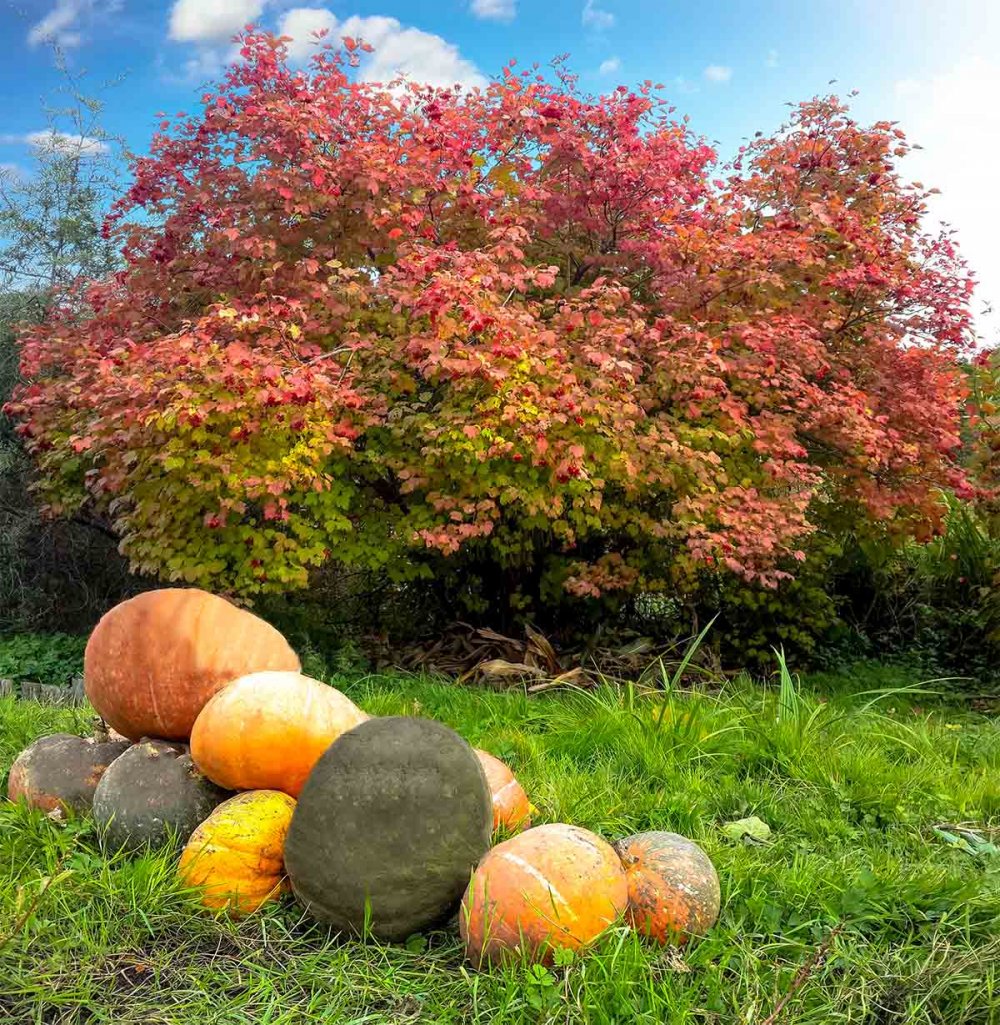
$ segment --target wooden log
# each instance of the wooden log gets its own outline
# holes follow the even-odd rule
[[[18,686],[19,696],[23,700],[40,702],[42,693],[42,684],[36,681],[22,680]]]
[[[82,675],[77,675],[71,680],[69,692],[69,703],[74,707],[79,707],[85,704],[87,700],[84,685],[84,679]]]
[[[34,701],[38,703],[71,707],[80,707],[86,703],[86,697],[83,688],[82,678],[75,678],[69,686],[48,684],[44,684],[34,681],[21,681],[19,688],[19,695],[22,700]]]

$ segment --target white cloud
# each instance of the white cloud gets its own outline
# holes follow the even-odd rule
[[[584,27],[600,30],[610,29],[615,23],[615,16],[611,13],[595,6],[594,0],[586,0],[581,19]]]
[[[280,34],[293,36],[288,52],[293,61],[304,62],[315,49],[311,35],[317,28],[330,29],[330,42],[337,43],[343,35],[363,40],[374,48],[374,53],[362,56],[359,79],[368,82],[389,82],[402,73],[414,81],[437,87],[446,87],[458,84],[468,87],[486,85],[486,80],[473,63],[462,57],[457,47],[438,36],[416,28],[402,25],[397,19],[386,16],[352,16],[341,22],[330,10],[317,8],[297,8],[286,13],[280,24]]]
[[[238,59],[239,47],[230,40],[248,24],[256,21],[264,11],[266,5],[274,0],[175,0],[170,11],[169,36],[174,41],[196,43],[196,50],[184,62],[182,72],[165,71],[162,76],[168,81],[180,84],[189,85],[216,78],[227,65]]]
[[[166,80],[184,85],[197,84],[216,79],[225,67],[239,60],[239,46],[235,44],[227,46],[200,46],[193,55],[184,62],[183,71],[179,74],[168,72],[164,75]]]
[[[714,83],[725,84],[731,80],[733,72],[731,67],[719,65],[709,65],[703,70],[703,75],[706,80]]]
[[[106,143],[96,138],[75,134],[66,133],[50,129],[44,129],[29,133],[19,139],[41,152],[58,153],[67,155],[94,156],[107,152],[109,148]]]
[[[170,12],[169,35],[173,40],[188,42],[216,42],[228,40],[248,23],[255,21],[264,10],[265,0],[176,0]]]
[[[765,59],[765,66],[769,68],[773,68],[778,66],[778,51],[775,49],[770,49]]]
[[[65,48],[71,48],[80,44],[82,37],[75,27],[83,11],[83,0],[57,0],[55,7],[40,20],[31,26],[27,39],[29,46],[54,43]]]
[[[603,75],[607,74],[611,74],[619,70],[621,66],[620,60],[617,56],[606,59],[599,65],[599,73]]]
[[[328,9],[320,8],[295,8],[286,12],[280,21],[278,35],[293,37],[288,46],[289,58],[296,63],[305,63],[318,49],[317,40],[313,37],[316,31],[327,30],[329,34],[323,39],[323,43],[339,44],[339,37],[334,33],[338,23],[337,17]]]
[[[8,133],[0,134],[0,144],[9,145],[27,145],[36,150],[44,152],[60,152],[68,154],[79,154],[83,156],[94,156],[109,151],[109,146],[104,141],[91,137],[63,132],[47,128],[24,134],[14,134]],[[9,170],[15,166],[11,164],[2,165]]]
[[[56,0],[55,4],[49,12],[38,21],[31,25],[27,37],[28,46],[48,45],[53,44],[63,49],[71,49],[82,44],[84,37],[79,23],[95,16],[105,15],[118,11],[122,5],[122,0]]]
[[[910,142],[923,146],[907,156],[900,169],[906,177],[942,191],[929,200],[929,215],[953,226],[961,251],[979,280],[974,308],[978,314],[983,303],[994,307],[994,315],[977,317],[978,328],[990,341],[1000,341],[1000,253],[996,240],[1000,235],[1000,206],[995,199],[995,181],[1000,159],[1000,107],[995,100],[1000,94],[1000,60],[971,55],[925,81],[903,80],[894,88],[897,117]]]
[[[679,92],[685,94],[690,94],[698,92],[698,86],[683,76],[678,76],[673,79],[673,87]]]
[[[476,17],[488,20],[505,21],[512,21],[516,15],[516,0],[471,0],[470,7],[472,12]]]
[[[378,16],[364,17],[353,16],[342,24],[343,34],[362,38],[374,47],[375,51],[362,67],[361,80],[372,82],[387,82],[401,73],[415,81],[438,87],[460,84],[469,87],[486,85],[486,80],[472,63],[460,55],[458,48],[440,37],[415,28],[402,26],[396,19]]]

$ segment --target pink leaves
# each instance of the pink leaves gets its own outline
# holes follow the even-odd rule
[[[795,110],[788,130],[750,144],[725,178],[715,171],[715,154],[671,119],[650,89],[591,98],[507,69],[506,79],[471,94],[411,87],[394,93],[347,79],[346,61],[367,47],[350,38],[302,72],[282,62],[283,44],[253,33],[241,39],[245,59],[206,100],[203,113],[168,127],[134,168],[135,183],[110,223],[123,230],[125,270],[76,297],[87,317],[54,315],[24,337],[24,370],[32,379],[11,404],[53,503],[104,501],[111,492],[132,499],[122,521],[136,562],[160,570],[204,545],[221,570],[202,582],[246,592],[301,586],[325,557],[365,566],[406,565],[413,554],[541,548],[555,561],[586,550],[602,554],[561,571],[571,594],[592,598],[649,584],[635,567],[657,565],[672,581],[722,571],[773,586],[796,566],[822,503],[860,503],[872,518],[914,525],[934,522],[938,487],[968,487],[957,461],[962,391],[953,354],[968,336],[969,279],[949,238],[919,232],[919,197],[899,187],[890,164],[900,141],[891,126],[858,127],[834,101],[816,99]],[[149,470],[169,451],[171,496],[154,511],[142,502]]]

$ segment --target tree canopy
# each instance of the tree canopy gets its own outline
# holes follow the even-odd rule
[[[490,565],[511,595],[588,597],[688,584],[702,572],[722,572],[771,587],[792,573],[824,509],[834,505],[904,535],[929,536],[941,522],[940,488],[968,489],[957,460],[964,381],[956,357],[969,344],[971,280],[950,236],[922,228],[927,190],[905,182],[896,168],[908,145],[894,123],[858,124],[832,96],[802,102],[774,135],[757,137],[725,168],[650,83],[596,97],[580,95],[571,76],[507,67],[487,88],[467,91],[356,82],[349,72],[358,41],[319,50],[306,71],[290,67],[282,40],[250,31],[240,38],[241,58],[195,114],[166,119],[104,231],[122,244],[123,271],[91,281],[22,338],[25,384],[10,407],[39,471],[41,492],[57,516],[88,508],[105,516],[137,570],[241,595],[299,587],[325,561],[424,576],[451,562]]]

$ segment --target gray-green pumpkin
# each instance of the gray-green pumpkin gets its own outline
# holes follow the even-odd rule
[[[491,796],[483,770],[472,748],[454,731],[435,721],[401,717],[372,719],[343,734],[324,754],[310,774],[299,797],[285,844],[285,865],[296,896],[312,914],[343,931],[362,932],[369,906],[371,934],[393,942],[445,921],[454,914],[476,864],[489,848],[492,820]]]
[[[131,746],[128,741],[99,741],[70,734],[62,733],[40,738],[18,756],[11,767],[8,779],[8,796],[13,801],[21,800],[32,806],[48,812],[71,810],[83,814],[91,809],[96,787],[109,766]]]
[[[209,781],[195,766],[185,744],[144,738],[119,757],[106,771],[96,789],[93,804],[94,819],[103,830],[105,844],[112,850],[123,848],[134,851],[147,847],[159,847],[174,839],[183,844],[216,806],[232,794]]]

